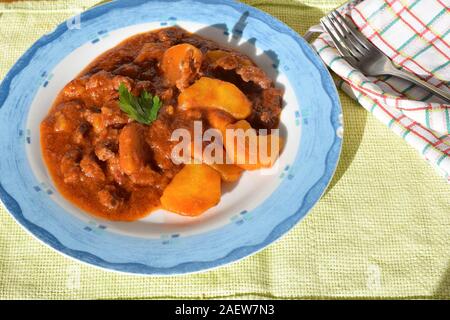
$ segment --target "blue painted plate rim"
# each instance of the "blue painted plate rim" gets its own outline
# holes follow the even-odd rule
[[[172,267],[164,268],[154,267],[139,263],[114,263],[106,261],[99,257],[90,253],[71,249],[62,244],[58,239],[46,230],[26,219],[23,215],[20,206],[14,198],[9,195],[0,182],[0,198],[7,210],[17,223],[27,232],[44,244],[71,259],[108,271],[123,273],[130,275],[165,276],[178,275],[203,272],[241,260],[262,250],[279,239],[288,232],[309,213],[326,191],[337,168],[342,148],[342,140],[335,136],[334,141],[327,153],[325,171],[321,178],[309,189],[304,198],[302,204],[296,212],[278,224],[263,241],[255,245],[238,247],[223,257],[215,260],[199,262],[197,261],[182,263]],[[194,1],[228,5],[242,12],[247,11],[254,17],[270,25],[277,31],[287,33],[299,44],[309,61],[316,67],[320,74],[323,88],[327,93],[332,102],[332,114],[338,113],[342,116],[342,109],[336,87],[328,70],[319,57],[304,39],[284,23],[269,14],[248,5],[232,0],[191,0]],[[30,47],[17,61],[4,78],[0,86],[0,108],[2,107],[8,95],[11,82],[18,73],[28,65],[39,48],[57,39],[68,30],[66,22],[62,22],[50,33],[43,36]],[[110,10],[126,7],[139,5],[148,1],[144,0],[117,0],[88,9],[82,13],[82,19],[87,20],[98,18]],[[306,210],[306,214],[301,216],[300,212],[304,207],[305,199],[313,198],[312,205]],[[177,2],[180,0],[165,0],[169,2]]]

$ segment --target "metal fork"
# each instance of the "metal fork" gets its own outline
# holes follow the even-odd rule
[[[347,21],[338,11],[334,10],[329,14],[321,19],[322,26],[331,37],[337,49],[347,62],[355,68],[361,70],[365,75],[372,76],[390,75],[407,80],[421,87],[439,97],[450,104],[450,94],[426,82],[411,74],[398,69],[394,65],[389,58],[385,56],[382,52],[369,41],[365,37],[356,27]]]

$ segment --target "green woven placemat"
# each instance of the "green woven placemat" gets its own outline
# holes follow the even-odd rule
[[[368,297],[413,298],[450,297],[450,200],[449,187],[411,148],[340,91],[345,116],[345,136],[342,156],[336,175],[327,192],[308,217],[279,241],[257,254],[240,262],[202,274],[172,277],[150,277],[128,276],[100,270],[64,257],[45,246],[26,233],[7,213],[4,208],[0,208],[0,298],[72,298],[105,299],[128,298],[360,298]],[[61,0],[57,1],[24,1],[0,4],[0,79],[4,75],[25,50],[42,35],[50,31],[63,20],[93,5],[97,0]],[[302,34],[328,10],[339,5],[343,1],[308,0],[260,1],[244,1],[274,15]]]

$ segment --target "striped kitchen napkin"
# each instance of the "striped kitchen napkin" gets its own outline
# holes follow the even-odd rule
[[[337,85],[397,134],[401,136],[412,146],[450,183],[450,106],[437,97],[407,81],[392,77],[368,77],[350,66],[336,50],[328,34],[322,32],[312,44],[323,60],[341,79]],[[415,75],[444,90],[450,91],[450,0],[355,0],[344,5],[339,10],[358,27],[362,33],[400,68]]]

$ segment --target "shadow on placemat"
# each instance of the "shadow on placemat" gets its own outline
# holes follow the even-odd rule
[[[344,122],[344,135],[341,155],[340,158],[339,163],[334,176],[327,189],[326,194],[330,191],[343,176],[352,162],[359,148],[363,136],[368,114],[364,108],[360,106],[343,92],[344,91],[338,90],[342,106]]]
[[[254,0],[241,0],[242,2],[267,12],[285,23],[301,35],[305,34],[309,27],[318,23],[320,19],[326,13],[317,8],[305,5],[295,0],[262,1]]]
[[[434,297],[441,299],[450,299],[450,262],[445,273],[442,277],[440,282],[437,288],[434,292]]]

